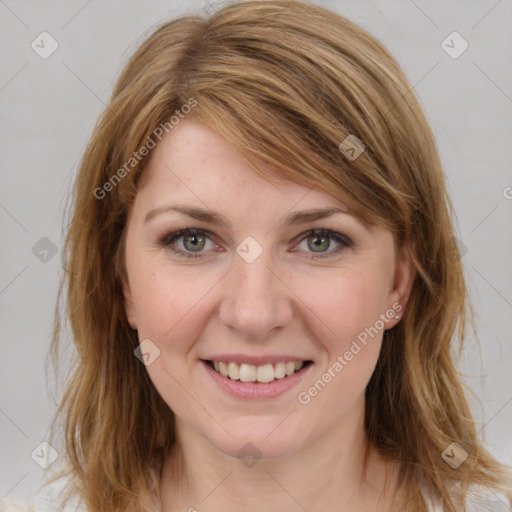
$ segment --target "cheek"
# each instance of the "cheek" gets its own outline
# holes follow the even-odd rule
[[[338,272],[331,272],[328,279],[311,282],[305,278],[299,286],[301,290],[309,290],[303,300],[316,316],[316,322],[324,335],[323,339],[331,357],[336,355],[361,333],[374,326],[385,311],[388,295],[388,280],[378,267],[374,269],[368,266],[364,270],[342,269]]]
[[[201,271],[194,267],[175,269],[166,261],[142,261],[141,257],[138,263],[134,261],[133,268],[138,270],[134,273],[132,290],[137,318],[138,335],[140,342],[146,339],[151,340],[158,348],[160,356],[147,369],[151,379],[166,401],[176,407],[183,401],[183,394],[179,393],[180,387],[173,378],[182,383],[190,380],[197,364],[197,341],[203,336],[215,307],[213,302],[218,294],[218,287],[222,282],[223,272]]]
[[[133,260],[133,267],[134,271],[130,280],[138,325],[139,336],[153,337],[162,341],[167,338],[173,339],[173,335],[183,331],[183,329],[199,325],[201,319],[198,315],[199,305],[201,301],[213,287],[215,281],[211,272],[209,276],[203,272],[200,279],[194,277],[193,270],[187,269],[176,270],[164,261],[153,262],[142,257]]]
[[[185,417],[190,406],[190,396],[182,390],[185,382],[190,382],[193,374],[193,346],[205,328],[206,316],[201,310],[207,302],[207,294],[214,284],[210,279],[195,279],[190,272],[177,272],[164,263],[141,262],[133,280],[132,290],[137,317],[139,341],[149,339],[158,347],[159,355],[146,369],[155,387],[166,403],[176,412]]]
[[[316,338],[327,357],[321,360],[317,371],[301,389],[297,399],[301,405],[311,404],[310,412],[315,411],[321,412],[327,410],[332,412],[324,426],[336,424],[353,406],[362,397],[377,363],[382,341],[382,325],[381,315],[386,313],[387,280],[382,278],[382,274],[367,268],[367,272],[341,272],[324,285],[316,287],[314,293],[309,295],[308,304],[313,306],[318,328],[324,334]]]

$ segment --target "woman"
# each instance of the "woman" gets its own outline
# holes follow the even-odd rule
[[[203,19],[187,16],[164,24],[146,39],[126,65],[84,155],[74,190],[74,209],[66,245],[67,310],[77,351],[76,363],[57,415],[65,430],[69,498],[79,497],[90,511],[260,510],[449,511],[473,510],[483,502],[490,510],[509,510],[510,473],[480,445],[450,351],[452,339],[464,337],[466,293],[441,166],[431,130],[400,67],[376,39],[341,16],[307,3],[273,0],[232,3]],[[52,354],[58,354],[60,324],[57,318]]]

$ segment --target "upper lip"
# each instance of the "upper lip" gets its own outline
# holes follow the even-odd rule
[[[299,358],[295,355],[273,355],[253,356],[241,354],[219,354],[202,359],[207,361],[228,362],[234,362],[241,365],[242,363],[249,364],[256,366],[261,366],[267,364],[283,362],[296,362],[309,361],[312,359],[304,358]]]

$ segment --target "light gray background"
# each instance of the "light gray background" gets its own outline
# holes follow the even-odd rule
[[[32,451],[46,438],[49,422],[61,389],[51,385],[47,394],[44,369],[45,357],[49,343],[60,267],[64,208],[72,178],[95,122],[110,95],[114,81],[127,57],[153,25],[189,10],[209,8],[205,1],[40,1],[0,0],[0,104],[1,112],[0,135],[1,159],[0,220],[2,246],[0,265],[1,354],[0,435],[0,500],[9,495],[32,501],[44,472],[31,458]],[[459,367],[469,375],[466,380],[480,400],[470,400],[488,447],[501,461],[512,464],[512,339],[512,187],[512,0],[464,0],[436,2],[413,0],[316,0],[317,4],[333,9],[360,24],[383,41],[404,68],[425,110],[436,135],[458,219],[458,230],[471,297],[478,315],[478,330],[482,345],[481,359],[476,343],[471,336]],[[42,31],[48,31],[60,46],[48,59],[42,59],[30,46]],[[455,60],[444,51],[440,43],[455,30],[469,43],[469,48]],[[33,246],[43,237],[48,237],[59,251],[44,264],[32,251]]]

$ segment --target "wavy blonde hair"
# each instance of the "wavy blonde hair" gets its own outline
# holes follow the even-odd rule
[[[127,211],[137,192],[137,181],[148,158],[140,158],[118,181],[111,178],[154,136],[153,132],[193,98],[197,103],[187,117],[207,124],[244,155],[255,171],[269,179],[273,177],[252,162],[268,164],[275,174],[337,196],[370,224],[381,224],[392,231],[398,251],[407,251],[417,271],[406,313],[397,327],[385,332],[381,354],[366,391],[366,429],[369,440],[382,454],[401,463],[400,485],[405,489],[410,510],[426,511],[420,485],[441,500],[447,512],[460,512],[467,486],[473,482],[510,493],[506,483],[508,469],[498,463],[480,444],[451,351],[453,341],[461,350],[468,307],[463,273],[452,226],[453,209],[446,192],[442,168],[432,132],[400,66],[373,36],[340,15],[302,1],[258,0],[227,4],[207,17],[185,16],[165,23],[153,31],[133,54],[118,79],[111,98],[95,128],[80,165],[72,196],[73,209],[64,249],[64,271],[57,303],[54,336],[49,353],[54,364],[58,362],[63,326],[59,305],[66,294],[65,317],[69,322],[76,355],[51,429],[57,439],[64,432],[65,469],[51,478],[69,477],[65,501],[79,496],[90,510],[106,512],[140,510],[157,491],[161,466],[174,441],[174,415],[153,386],[145,368],[133,354],[139,343],[137,332],[130,328],[124,310],[121,278],[125,272],[123,251]],[[440,455],[454,441],[468,453],[468,460],[453,470]],[[360,157],[352,161],[338,147],[351,134],[366,146]],[[95,192],[110,180],[113,185],[100,199]]]

